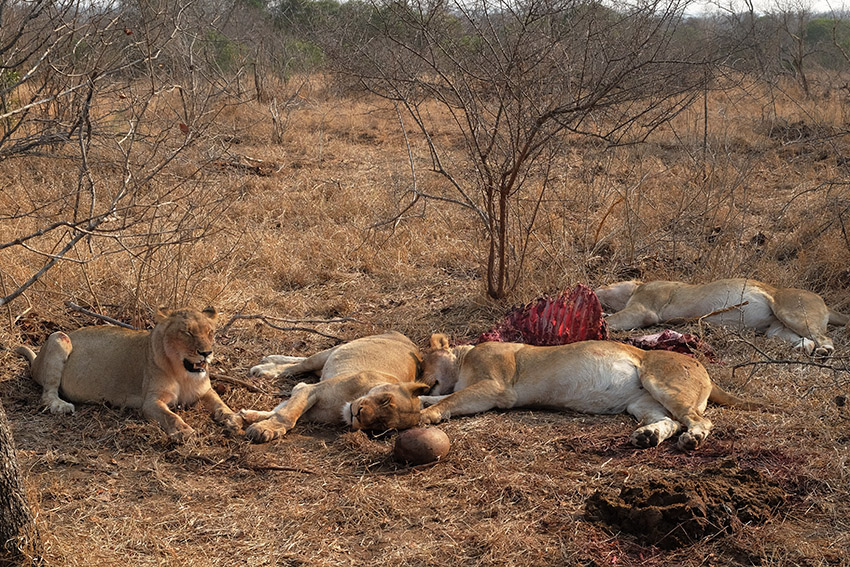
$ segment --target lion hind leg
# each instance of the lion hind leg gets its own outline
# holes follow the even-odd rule
[[[627,411],[639,421],[640,425],[631,435],[630,442],[638,448],[648,448],[656,446],[681,431],[682,424],[672,419],[662,405],[649,394],[645,394],[627,407]]]
[[[795,348],[802,350],[810,356],[827,357],[833,353],[834,347],[832,340],[824,335],[819,336],[815,335],[811,338],[801,335],[782,323],[781,321],[776,321],[766,332],[766,337],[775,337],[783,340],[789,343]]]
[[[686,430],[680,437],[678,443],[679,449],[692,450],[698,447],[708,435],[712,427],[711,421],[703,415],[712,389],[712,383],[705,368],[698,362],[683,355],[662,351],[652,351],[647,353],[641,373],[641,382],[649,396],[667,411],[673,420]]]
[[[73,349],[70,337],[63,332],[56,332],[50,335],[32,364],[32,375],[34,379],[43,389],[41,401],[47,411],[53,414],[67,414],[76,411],[74,405],[59,398],[58,392],[61,385],[62,376],[65,364]]]
[[[826,357],[831,355],[834,350],[833,341],[826,335],[830,317],[830,311],[820,296],[804,290],[790,289],[782,289],[776,291],[771,307],[778,322],[771,325],[767,332],[768,336],[776,336],[783,339],[812,356]]]

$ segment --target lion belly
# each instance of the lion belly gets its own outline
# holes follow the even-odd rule
[[[69,333],[73,349],[64,366],[61,383],[61,390],[63,397],[72,402],[88,402],[92,403],[105,402],[118,406],[136,408],[141,407],[143,398],[143,369],[146,361],[145,352],[148,333],[143,331],[134,331],[110,327],[91,327]]]
[[[661,321],[680,319],[695,319],[719,311],[723,311],[704,319],[709,322],[726,326],[764,330],[776,321],[771,306],[772,298],[763,290],[742,280],[721,280],[707,284],[684,287],[671,297],[671,301],[661,309],[659,314]]]
[[[586,341],[555,348],[568,356],[555,354],[550,360],[542,360],[543,364],[534,364],[532,360],[525,361],[520,353],[517,358],[518,367],[524,375],[524,379],[517,380],[513,387],[517,400],[513,407],[541,407],[566,408],[581,412],[605,414],[620,413],[646,392],[641,389],[639,360],[632,349],[621,344],[603,341]]]

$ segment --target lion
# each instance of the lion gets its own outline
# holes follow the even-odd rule
[[[748,409],[762,408],[760,404],[743,400],[724,391],[711,380],[704,366],[690,356],[668,351],[646,351],[614,341],[584,341],[558,346],[534,346],[516,343],[491,342],[450,348],[446,335],[436,334],[431,337],[431,351],[423,357],[423,381],[433,383],[432,395],[422,396],[421,425],[436,424],[453,416],[474,414],[495,408],[533,407],[570,410],[595,414],[612,414],[628,412],[641,423],[631,436],[630,442],[638,448],[654,447],[680,432],[678,447],[686,452],[698,448],[710,432],[713,423],[703,415],[708,401]]]
[[[635,280],[620,282],[597,288],[595,292],[604,307],[617,311],[605,318],[610,330],[628,330],[664,323],[705,317],[708,322],[739,328],[750,328],[784,340],[812,356],[829,357],[834,351],[833,341],[826,335],[828,325],[846,325],[850,318],[827,307],[820,295],[802,289],[780,288],[752,279],[737,278],[719,280],[704,284],[690,284],[674,281],[654,281],[645,283]]]
[[[251,424],[246,430],[246,438],[258,443],[271,441],[291,430],[302,416],[308,421],[330,424],[345,424],[357,429],[382,431],[415,427],[419,421],[419,404],[417,396],[430,390],[430,385],[416,381],[421,361],[419,349],[404,334],[393,332],[359,338],[323,351],[306,358],[275,355],[267,356],[249,371],[253,376],[284,377],[305,373],[320,373],[319,383],[299,383],[293,389],[289,398],[270,411],[242,410],[240,416],[244,423]],[[361,403],[356,401],[359,397],[368,395],[368,401]]]
[[[155,327],[151,330],[134,330],[111,326],[84,327],[69,333],[57,332],[50,335],[38,355],[23,345],[15,350],[29,361],[33,378],[44,389],[40,401],[52,414],[66,414],[75,412],[74,403],[108,403],[116,406],[140,409],[146,417],[159,423],[168,435],[179,440],[189,436],[195,431],[169,408],[178,404],[187,405],[200,401],[216,420],[232,431],[240,431],[241,420],[220,398],[210,384],[208,366],[212,359],[216,310],[210,306],[202,311],[182,309],[169,312],[161,308],[157,310]]]

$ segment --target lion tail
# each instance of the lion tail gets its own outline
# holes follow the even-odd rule
[[[32,364],[36,357],[35,352],[29,348],[25,346],[20,346],[15,349],[16,353],[22,356],[27,359],[30,365]]]
[[[850,317],[844,314],[837,312],[830,308],[829,311],[829,318],[828,323],[831,325],[842,326],[846,326],[850,321]]]
[[[723,405],[749,410],[770,410],[764,405],[753,401],[745,400],[725,391],[716,384],[712,382],[712,389],[708,399],[712,402]]]

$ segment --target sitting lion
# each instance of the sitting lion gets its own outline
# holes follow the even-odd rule
[[[432,395],[419,398],[426,407],[421,410],[421,424],[437,423],[452,416],[473,414],[495,408],[534,407],[573,410],[587,413],[612,414],[626,411],[637,418],[641,425],[631,435],[631,443],[640,448],[652,447],[683,430],[677,445],[684,450],[693,450],[703,442],[713,425],[703,414],[708,401],[751,409],[761,407],[728,394],[712,382],[701,362],[685,355],[667,351],[646,351],[614,341],[583,341],[560,346],[541,347],[515,343],[490,342],[450,348],[445,334],[434,334],[431,339],[432,350],[423,358],[423,381],[434,383]]]
[[[22,346],[15,350],[30,362],[33,379],[43,387],[42,402],[51,413],[73,413],[74,405],[58,397],[60,388],[63,397],[71,402],[93,403],[106,402],[120,407],[140,408],[145,416],[158,422],[169,435],[179,439],[192,434],[194,430],[168,407],[178,404],[191,404],[199,400],[215,419],[233,430],[240,430],[240,420],[211,387],[207,367],[212,358],[216,310],[210,307],[202,311],[185,309],[168,312],[158,309],[156,326],[151,331],[126,329],[112,326],[85,327],[69,333],[57,332],[51,334],[37,356],[30,348]]]
[[[779,288],[751,279],[738,278],[718,280],[710,283],[694,285],[675,281],[656,281],[644,283],[632,280],[612,284],[598,288],[595,292],[603,306],[617,311],[605,319],[611,330],[627,330],[680,320],[698,319],[705,316],[708,322],[740,328],[752,328],[766,333],[768,337],[779,337],[810,355],[822,357],[830,356],[834,350],[833,342],[826,334],[828,325],[847,325],[848,317],[829,309],[819,295],[805,290],[790,288]]]
[[[416,426],[419,421],[419,404],[417,396],[428,391],[431,386],[416,381],[420,360],[419,350],[408,338],[396,331],[383,334],[360,338],[318,353],[307,358],[272,355],[265,358],[249,372],[254,376],[290,376],[310,372],[320,373],[320,381],[314,384],[300,383],[293,388],[290,398],[270,411],[242,410],[240,415],[244,422],[253,424],[245,430],[247,438],[255,442],[267,442],[284,434],[295,426],[298,419],[303,416],[310,421],[331,424],[345,423],[356,429],[379,430],[404,429]],[[368,394],[369,400],[352,409],[352,400]]]

